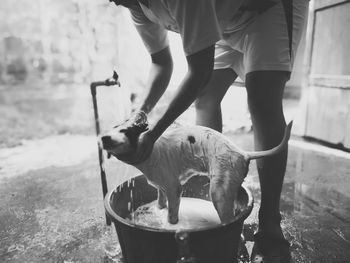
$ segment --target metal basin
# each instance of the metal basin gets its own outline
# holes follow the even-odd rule
[[[157,199],[157,192],[155,188],[148,184],[146,179],[142,174],[120,185],[106,195],[105,202],[106,213],[111,219],[115,226],[121,247],[123,256],[126,263],[177,263],[181,262],[212,263],[232,263],[237,262],[237,251],[244,220],[248,217],[253,207],[253,197],[248,189],[241,187],[239,194],[238,201],[241,211],[231,222],[227,224],[189,230],[184,233],[179,233],[174,230],[158,229],[132,224],[131,221],[126,219],[131,211],[135,211],[138,207],[153,201]],[[209,182],[207,177],[193,177],[184,185],[183,197],[200,198],[206,200],[210,200],[208,192],[209,190]]]

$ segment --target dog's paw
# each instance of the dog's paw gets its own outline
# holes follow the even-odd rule
[[[158,203],[157,205],[158,209],[161,209],[159,210],[166,208],[167,207],[166,203],[162,204]]]
[[[167,207],[166,198],[165,200],[163,199],[158,199],[157,205],[158,209],[163,209]]]
[[[177,224],[179,220],[178,215],[171,215],[169,212],[168,214],[168,222],[171,224]]]

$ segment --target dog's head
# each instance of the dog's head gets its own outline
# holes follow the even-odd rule
[[[148,130],[148,126],[147,117],[144,112],[138,112],[132,117],[128,120],[120,125],[115,126],[112,130],[101,136],[102,147],[110,154],[117,157],[120,156],[130,154],[136,151],[138,140],[141,133]]]

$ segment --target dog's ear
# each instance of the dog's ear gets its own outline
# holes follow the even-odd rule
[[[147,131],[148,129],[148,125],[147,116],[145,112],[141,111],[135,114],[128,120],[126,122],[123,126],[124,128],[119,131],[125,133],[125,135],[129,140],[131,147],[135,149],[137,148],[138,139],[141,133]]]
[[[130,146],[135,149],[137,148],[138,139],[141,133],[142,133],[139,128],[140,127],[134,126],[130,126],[132,127],[127,127],[125,130],[125,135],[129,140]]]
[[[148,130],[148,123],[142,123],[140,124],[135,124],[134,128],[139,132],[140,135],[141,133]]]

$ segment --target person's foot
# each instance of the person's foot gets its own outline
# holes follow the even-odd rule
[[[254,235],[254,245],[252,250],[251,259],[251,263],[291,263],[291,254],[289,249],[290,245],[288,241],[283,237],[275,237],[271,236],[264,232],[260,231]]]

